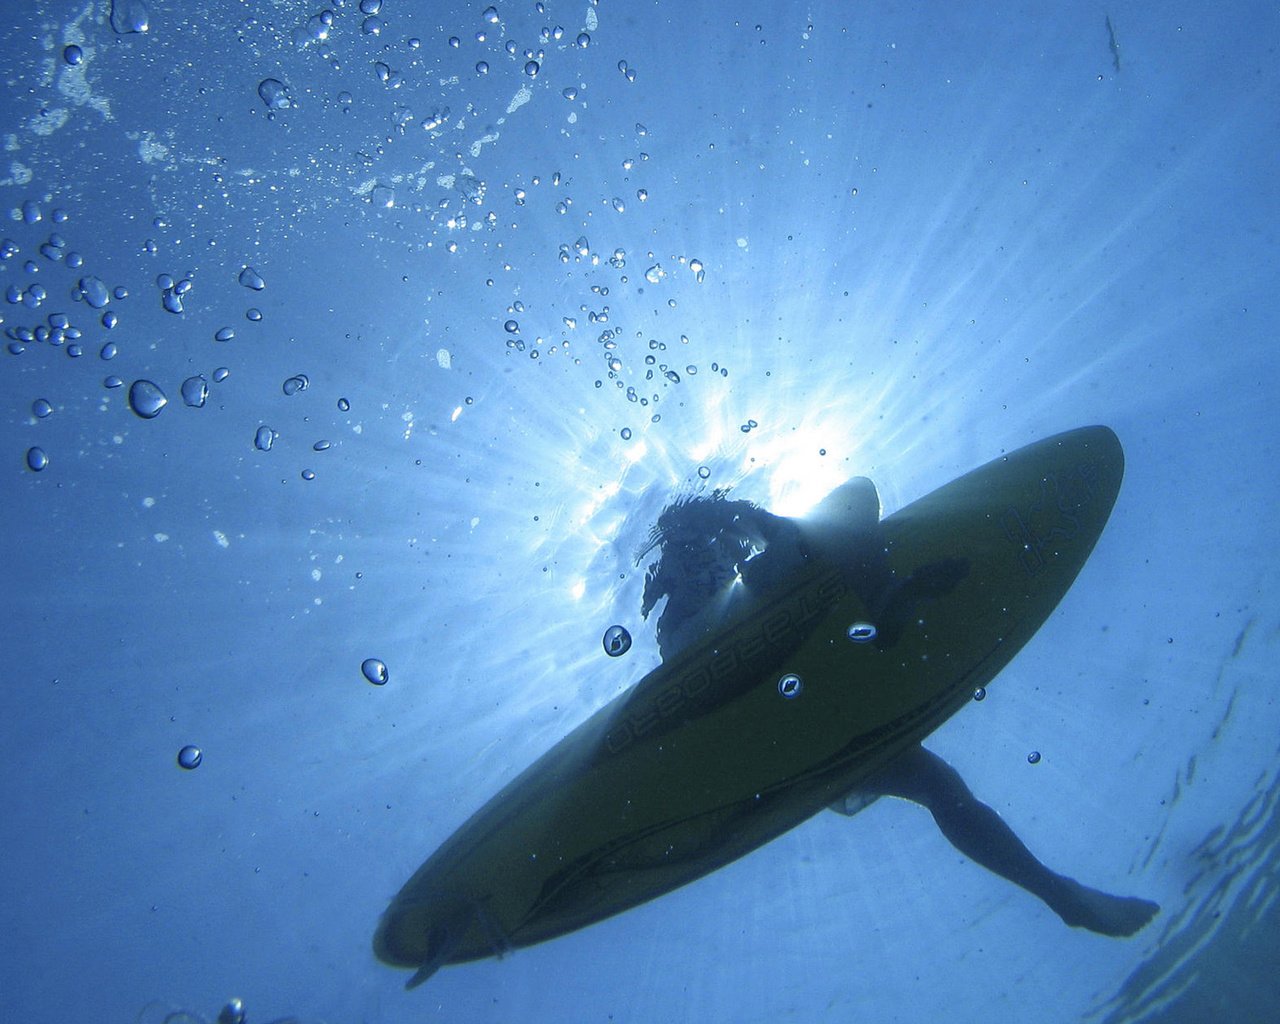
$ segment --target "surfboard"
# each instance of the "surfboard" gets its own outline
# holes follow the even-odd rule
[[[418,985],[439,968],[550,939],[669,892],[759,847],[841,798],[960,709],[1004,668],[1052,613],[1082,568],[1107,522],[1122,481],[1124,461],[1119,441],[1107,427],[1093,426],[1058,434],[996,459],[899,510],[879,523],[876,571],[893,585],[929,577],[941,565],[944,585],[919,587],[893,611],[864,584],[865,565],[823,549],[806,559],[750,613],[661,665],[569,734],[481,808],[414,873],[384,913],[373,941],[376,957],[390,965],[416,969],[407,987]]]

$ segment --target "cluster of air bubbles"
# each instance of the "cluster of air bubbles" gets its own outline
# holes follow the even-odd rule
[[[434,132],[441,128],[448,120],[450,116],[450,110],[447,106],[434,109],[421,123],[421,128],[425,131],[430,132]]]
[[[607,628],[603,635],[602,642],[605,652],[611,657],[618,657],[626,653],[632,647],[632,638],[627,629],[621,625],[615,624]]]
[[[257,450],[265,452],[270,451],[275,441],[280,436],[277,432],[268,426],[262,425],[256,430],[254,441],[254,446]]]
[[[460,173],[455,180],[455,187],[466,202],[478,206],[483,204],[487,186],[484,182],[471,173]]]
[[[660,264],[655,264],[645,271],[645,279],[651,284],[658,285],[667,274]]]
[[[756,428],[758,426],[758,422],[753,419],[748,419],[747,422],[740,425],[740,431],[745,434]]]
[[[705,272],[703,263],[698,259],[694,258],[689,261],[689,268],[693,273],[697,282],[702,283],[705,278]]]
[[[366,34],[376,36],[380,35],[383,27],[382,20],[376,16],[381,12],[382,0],[360,0],[359,9],[366,17],[362,24],[362,31]]]
[[[389,679],[389,671],[386,665],[382,660],[375,658],[367,658],[362,662],[361,671],[364,677],[369,683],[380,686],[386,684]]]
[[[293,41],[296,48],[303,49],[312,44],[326,41],[332,28],[334,16],[332,11],[325,10],[308,19],[306,23],[294,32]]]
[[[270,111],[289,109],[294,107],[295,103],[290,94],[287,85],[276,78],[266,78],[259,83],[257,91],[259,96]]]
[[[630,82],[634,82],[636,78],[636,74],[635,69],[629,66],[627,60],[620,60],[617,66],[620,73]]]
[[[165,310],[176,315],[182,314],[184,310],[183,301],[194,285],[189,276],[176,280],[169,274],[160,274],[157,279],[156,283],[161,292],[161,304]]]
[[[306,374],[297,374],[288,378],[283,382],[282,389],[283,393],[287,396],[291,396],[307,389],[310,383]]]

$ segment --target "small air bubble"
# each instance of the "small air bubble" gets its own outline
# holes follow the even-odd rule
[[[385,663],[378,658],[369,658],[364,660],[361,666],[362,673],[367,681],[375,685],[385,685],[389,679],[389,672]]]
[[[852,623],[848,628],[847,635],[849,640],[855,643],[867,643],[875,639],[877,632],[875,625],[867,622],[860,621]]]

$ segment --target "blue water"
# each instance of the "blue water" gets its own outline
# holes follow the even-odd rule
[[[0,27],[3,228],[0,255],[0,562],[4,573],[0,985],[7,1020],[157,1022],[178,1009],[210,1021],[235,996],[254,1024],[295,1016],[306,1022],[1186,1021],[1263,1019],[1280,996],[1276,527],[1280,294],[1277,10],[1265,3],[1046,6],[616,2],[478,3],[274,3],[33,0]],[[1157,899],[1164,911],[1132,940],[1068,930],[1046,907],[952,851],[920,808],[884,799],[854,819],[825,814],[703,881],[587,930],[499,959],[445,969],[414,993],[369,951],[379,913],[414,868],[501,784],[658,661],[632,555],[671,496],[713,486],[796,515],[848,476],[875,478],[887,513],[1015,446],[1088,422],[1111,425],[1126,446],[1127,480],[1101,543],[1062,606],[1000,679],[929,741],[1050,865],[1099,888]],[[600,637],[616,621],[636,637],[625,657],[605,658]],[[141,384],[150,381],[168,400],[151,419]],[[361,674],[367,657],[387,665],[385,686]],[[175,760],[187,744],[204,755],[192,771]]]

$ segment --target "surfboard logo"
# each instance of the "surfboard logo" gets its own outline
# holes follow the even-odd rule
[[[1058,546],[1073,540],[1080,530],[1081,517],[1099,497],[1099,481],[1104,468],[1096,460],[1078,464],[1065,475],[1049,474],[1040,480],[1040,494],[1034,502],[1021,508],[1010,506],[1004,514],[1001,523],[1006,537],[1017,548],[1021,562],[1028,576],[1034,577],[1043,572],[1056,555]]]

